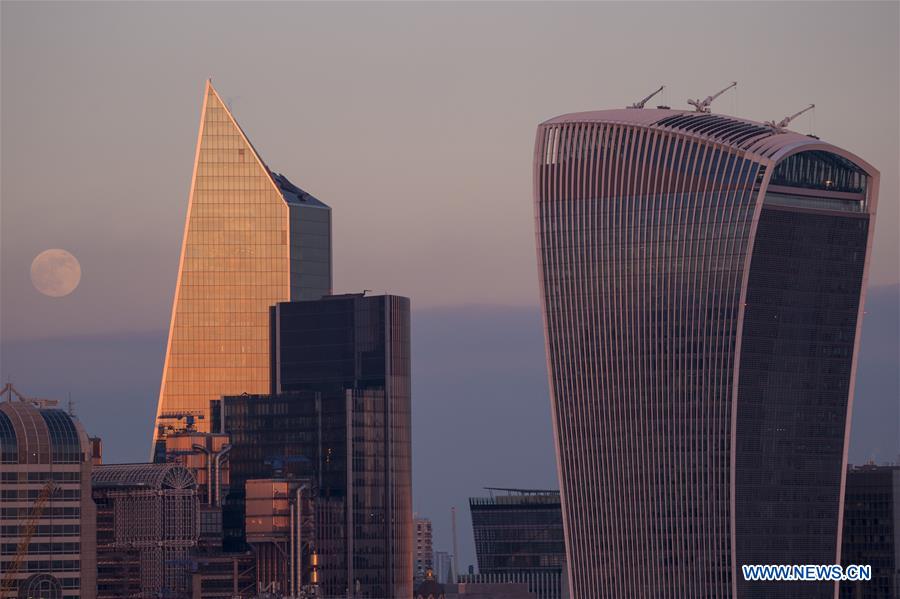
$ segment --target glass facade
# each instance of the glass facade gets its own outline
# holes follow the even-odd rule
[[[867,564],[872,566],[872,581],[846,582],[840,585],[840,599],[878,599],[888,597],[900,597],[900,524],[900,466],[869,466],[850,468],[847,474],[842,545],[842,565]]]
[[[739,564],[777,563],[826,564],[835,562],[838,534],[841,478],[851,374],[869,223],[867,214],[818,213],[766,205],[761,212],[749,276],[743,329],[736,424],[735,481],[736,556]],[[738,588],[742,597],[773,599],[798,597],[796,583],[747,583],[738,578]],[[834,597],[833,583],[804,584],[804,597]]]
[[[539,126],[535,151],[535,217],[550,383],[572,597],[578,598],[644,596],[660,598],[752,596],[735,579],[739,563],[834,563],[846,420],[858,334],[858,315],[877,189],[871,176],[841,151],[812,138],[729,117],[664,110],[622,110],[564,115]],[[814,585],[792,588],[795,596],[820,596]]]
[[[469,499],[480,582],[524,582],[529,584],[529,589],[537,599],[561,599],[565,564],[565,548],[561,507],[559,493],[550,491],[509,490],[507,495]]]
[[[319,583],[324,596],[344,596],[347,588],[358,589],[353,596],[370,598],[405,597],[412,595],[413,563],[410,438],[409,300],[399,296],[328,296],[320,300],[277,304],[272,310],[272,378],[275,387],[273,395],[226,396],[215,411],[221,413],[222,431],[232,436],[231,465],[232,488],[225,506],[226,535],[235,540],[243,537],[244,484],[247,480],[287,476],[311,478],[316,484],[316,541],[319,558]]]
[[[263,162],[213,88],[207,84],[183,246],[158,407],[154,439],[176,425],[179,417],[188,414],[204,417],[196,422],[199,431],[209,431],[209,402],[228,394],[268,392],[269,386],[268,309],[274,303],[296,299],[314,299],[331,291],[330,209],[280,175],[273,174]]]

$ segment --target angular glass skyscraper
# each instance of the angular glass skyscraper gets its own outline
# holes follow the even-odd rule
[[[154,432],[154,441],[180,418],[203,416],[196,424],[200,431],[209,431],[209,402],[224,395],[266,393],[269,389],[269,308],[277,302],[318,298],[331,292],[331,221],[330,208],[267,167],[213,87],[207,82],[202,112],[184,236]]]
[[[838,564],[848,431],[868,257],[871,246],[879,173],[851,153],[811,137],[736,118],[663,109],[572,113],[547,121],[538,127],[534,159],[536,235],[571,592],[575,598],[614,597],[834,597],[834,583],[747,583],[741,575],[741,564]]]

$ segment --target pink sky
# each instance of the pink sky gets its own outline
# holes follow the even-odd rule
[[[713,110],[759,120],[780,118],[815,102],[814,133],[871,161],[883,174],[871,283],[884,286],[898,281],[898,5],[894,3],[434,4],[176,3],[2,3],[2,335],[13,338],[165,329],[171,307],[204,80],[209,75],[268,164],[333,207],[336,291],[368,289],[410,295],[415,307],[479,304],[537,305],[530,163],[536,124],[559,113],[625,106],[665,83],[664,101],[678,108],[737,79],[740,87],[716,100]],[[29,283],[30,261],[42,250],[59,247],[82,261],[81,286],[61,300],[40,296]],[[794,122],[797,131],[809,133],[814,120],[805,115]]]

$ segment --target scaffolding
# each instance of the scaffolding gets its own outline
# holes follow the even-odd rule
[[[94,469],[92,477],[94,499],[97,503],[99,517],[104,512],[112,530],[106,535],[97,535],[104,540],[98,543],[98,553],[138,550],[140,566],[140,597],[152,597],[185,598],[190,596],[191,551],[197,544],[199,533],[197,483],[190,471],[179,463],[159,464],[123,464],[98,466]]]

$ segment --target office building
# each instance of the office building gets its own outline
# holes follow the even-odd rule
[[[154,430],[154,444],[187,414],[196,417],[198,431],[209,432],[209,402],[226,395],[265,393],[269,390],[268,310],[279,301],[314,299],[331,292],[330,208],[267,167],[210,82],[206,84],[183,241]]]
[[[57,402],[50,400],[32,400],[21,395],[8,383],[0,393],[6,399],[0,402],[0,596],[95,599],[96,595],[95,508],[91,500],[92,444],[80,422],[71,415],[56,407]]]
[[[833,583],[747,583],[740,574],[741,564],[825,564],[837,562],[847,438],[868,260],[880,178],[873,167],[844,149],[776,125],[711,114],[662,108],[573,113],[552,119],[538,126],[534,159],[534,200],[539,269],[571,591],[574,598],[635,596],[670,597],[832,597]]]
[[[231,436],[231,487],[224,514],[226,540],[243,537],[248,480],[275,478],[309,478],[314,486],[316,542],[319,588],[326,597],[353,590],[357,597],[411,597],[413,574],[413,528],[411,504],[409,332],[409,300],[401,297],[354,294],[274,305],[271,316],[273,394],[228,396],[213,404],[213,412],[220,415],[222,432]]]
[[[868,465],[850,468],[847,474],[844,504],[844,515],[841,557],[843,565],[870,565],[872,569],[872,579],[868,581],[842,582],[840,586],[840,598],[845,599],[873,599],[887,597],[900,597],[900,513],[900,466],[883,466]]]
[[[470,498],[469,502],[479,573],[471,577],[463,577],[466,581],[488,583],[525,583],[537,599],[562,599],[565,561],[565,546],[559,492],[554,490],[509,489],[487,488],[491,496]]]
[[[432,524],[430,519],[414,517],[414,524],[415,539],[414,552],[414,581],[417,583],[424,581],[426,576],[429,572],[433,572],[434,566],[432,536]]]
[[[92,494],[97,511],[97,531],[96,548],[99,562],[107,565],[98,581],[103,597],[121,598],[123,591],[138,587],[142,596],[155,597],[188,598],[191,591],[191,557],[198,543],[198,502],[196,482],[189,470],[177,463],[160,464],[121,464],[96,466],[92,474]]]

